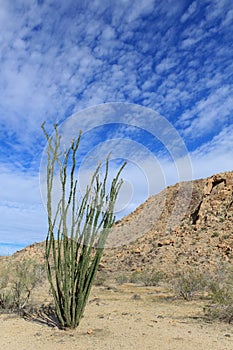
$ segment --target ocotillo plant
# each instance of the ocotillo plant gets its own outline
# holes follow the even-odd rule
[[[75,328],[79,325],[97,270],[108,234],[115,220],[114,207],[122,182],[119,178],[121,172],[126,163],[121,167],[115,177],[110,184],[110,189],[107,185],[108,178],[109,158],[105,162],[105,171],[101,178],[102,164],[97,167],[83,196],[78,195],[77,187],[78,183],[75,177],[75,170],[77,166],[77,153],[81,137],[81,131],[77,139],[71,141],[70,147],[64,151],[61,146],[61,136],[58,131],[58,126],[54,125],[55,133],[50,138],[43,123],[42,128],[47,140],[47,203],[48,229],[45,252],[48,279],[50,284],[55,304],[55,309],[62,328]],[[57,185],[55,181],[57,169],[59,174],[60,188],[60,198],[56,200],[55,210],[53,196]]]

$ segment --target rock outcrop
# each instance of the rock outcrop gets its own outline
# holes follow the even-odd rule
[[[218,264],[228,264],[233,262],[233,172],[229,172],[216,175],[206,179],[195,180],[192,184],[192,195],[184,216],[177,225],[171,226],[168,228],[169,216],[172,212],[179,188],[179,184],[170,187],[166,189],[166,193],[165,204],[160,214],[153,223],[152,227],[140,237],[128,244],[110,250],[106,250],[104,258],[105,264],[111,271],[128,270],[138,270],[154,268],[168,272],[172,272],[185,269],[188,266],[201,266],[204,268],[216,268]],[[161,204],[161,193],[150,198],[133,213],[119,222],[118,227],[129,226],[138,221],[137,220],[138,213],[143,213],[145,223],[149,221],[153,218],[153,212],[150,208],[155,208]],[[134,226],[135,230],[144,230],[144,228]],[[182,198],[178,198],[181,203],[177,203],[182,207]],[[140,248],[140,254],[136,252]]]

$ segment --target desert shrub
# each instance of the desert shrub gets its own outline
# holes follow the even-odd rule
[[[157,286],[160,281],[164,278],[164,274],[160,271],[154,269],[149,271],[148,270],[138,271],[133,272],[130,278],[130,282],[133,283],[144,284],[142,285],[149,286]]]
[[[226,271],[220,276],[218,275],[213,278],[209,285],[210,295],[210,303],[205,306],[204,311],[205,315],[211,318],[231,322],[233,321],[233,271]]]
[[[104,285],[105,281],[106,283],[107,278],[107,274],[101,271],[98,271],[96,275],[94,280],[94,284],[95,286],[99,286]]]
[[[116,277],[116,282],[119,284],[128,283],[141,284],[147,286],[157,286],[160,281],[164,278],[164,274],[161,272],[153,269],[153,270],[148,271],[142,270],[144,271],[135,271],[130,274],[121,274]]]
[[[21,261],[14,261],[9,263],[2,267],[0,275],[0,309],[7,311],[14,311],[19,312],[23,310],[28,303],[33,289],[44,281],[45,275],[45,270],[44,266],[36,263],[35,261],[25,259]]]
[[[181,297],[187,301],[191,301],[197,293],[205,291],[207,287],[208,283],[208,281],[206,275],[199,271],[194,269],[189,269],[184,272],[177,275],[175,277],[170,280],[170,284],[173,291],[177,296]]]
[[[129,281],[130,283],[139,284],[141,283],[141,272],[137,271],[134,271],[129,277]]]
[[[141,272],[141,279],[142,283],[146,286],[157,286],[162,279],[164,278],[164,274],[160,271],[154,269],[151,271],[145,271]]]
[[[121,274],[117,276],[116,277],[115,279],[117,284],[122,284],[130,282],[130,279],[128,275],[124,274]]]

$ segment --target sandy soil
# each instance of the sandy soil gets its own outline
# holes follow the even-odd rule
[[[126,349],[181,350],[191,349],[196,350],[228,350],[233,349],[233,326],[216,322],[208,323],[203,317],[203,301],[185,302],[181,300],[169,300],[165,298],[162,291],[152,287],[140,287],[128,284],[111,288],[101,287],[94,287],[86,309],[84,317],[77,330],[73,331],[66,331],[50,327],[45,324],[41,324],[38,319],[28,321],[12,314],[8,315],[4,314],[0,315],[0,350],[53,350],[78,349],[87,350],[101,349],[106,350]]]

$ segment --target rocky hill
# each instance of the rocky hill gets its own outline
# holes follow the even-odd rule
[[[228,172],[215,175],[206,179],[197,180],[169,187],[159,194],[151,197],[134,212],[117,223],[117,229],[116,233],[122,238],[119,232],[124,231],[125,236],[129,233],[137,239],[121,246],[106,250],[102,262],[104,266],[112,271],[131,270],[139,270],[154,268],[168,272],[182,270],[188,266],[200,266],[204,268],[213,268],[224,263],[231,263],[233,259],[233,172]],[[174,212],[174,206],[176,214],[180,207],[182,212],[177,221],[170,219]],[[163,201],[163,207],[159,216],[157,212]],[[152,226],[145,232],[144,223],[147,228],[148,223]],[[190,198],[190,187],[193,192]]]
[[[109,237],[103,258],[101,262],[101,268],[107,271],[137,271],[154,268],[168,272],[180,271],[189,266],[201,266],[208,269],[213,268],[220,264],[230,264],[233,260],[233,172],[228,172],[215,175],[206,179],[180,183],[169,187],[157,195],[152,196],[132,213],[116,223]],[[24,256],[35,257],[42,260],[44,243],[32,245],[13,255],[18,260]]]

